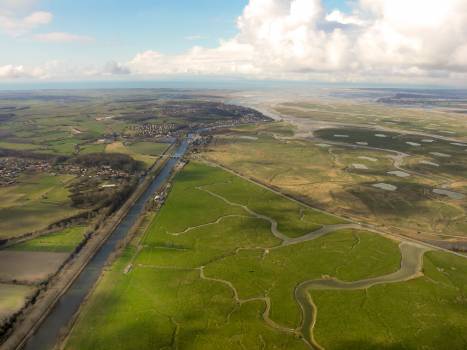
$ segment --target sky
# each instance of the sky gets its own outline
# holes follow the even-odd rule
[[[467,87],[467,0],[165,0],[0,0],[0,82],[115,80],[225,79],[308,81],[331,83],[422,84]]]

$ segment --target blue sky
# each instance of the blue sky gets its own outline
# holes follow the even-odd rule
[[[169,79],[173,77],[201,77],[284,80],[296,80],[349,83],[376,83],[467,85],[467,1],[461,0],[150,0],[0,0],[0,80],[92,80]]]
[[[247,4],[248,0],[230,0],[226,1],[212,0],[139,0],[135,1],[97,0],[42,0],[32,5],[30,10],[50,11],[54,17],[50,23],[37,29],[34,33],[65,32],[94,38],[93,43],[70,43],[65,46],[34,41],[30,37],[12,38],[5,34],[0,34],[0,64],[7,64],[13,61],[23,64],[34,64],[38,62],[50,60],[69,60],[86,64],[106,61],[110,57],[117,61],[129,60],[139,51],[154,50],[169,54],[180,54],[195,45],[207,47],[216,47],[221,39],[231,38],[237,33],[236,20]],[[340,8],[345,9],[347,3],[343,0],[327,0],[323,2],[328,9]]]

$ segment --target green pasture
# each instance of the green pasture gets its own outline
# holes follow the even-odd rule
[[[318,309],[315,335],[318,342],[327,349],[347,349],[351,350],[382,349],[463,349],[467,347],[467,340],[465,336],[467,329],[467,301],[465,296],[467,291],[467,263],[465,258],[457,257],[447,253],[429,252],[424,257],[424,276],[408,282],[374,286],[366,290],[348,291],[322,291],[314,290],[310,293]]]
[[[25,175],[20,178],[16,185],[0,188],[0,237],[4,238],[17,236],[22,234],[41,230],[46,228],[53,223],[74,215],[78,214],[79,210],[71,207],[71,201],[69,198],[69,191],[66,186],[74,177],[69,175],[54,176],[49,174],[42,174],[38,175]]]
[[[206,188],[233,201],[243,202],[261,214],[275,217],[285,232],[309,231],[315,228],[314,221],[298,225],[294,213],[299,210],[295,203],[219,169],[197,163],[191,163],[177,176],[169,198],[147,230],[139,248],[132,244],[104,275],[82,312],[66,345],[65,349],[104,349],[109,347],[117,349],[150,349],[176,346],[181,349],[216,349],[220,347],[231,349],[245,347],[249,349],[305,349],[306,345],[297,335],[272,328],[261,318],[266,306],[260,298],[269,297],[271,301],[270,318],[280,326],[294,328],[300,324],[300,310],[293,298],[294,287],[300,282],[328,275],[349,281],[389,273],[398,269],[400,254],[396,243],[369,232],[353,230],[340,230],[312,241],[280,248],[281,241],[272,235],[269,222],[251,216],[245,211],[201,190]],[[229,281],[237,289],[240,299],[255,299],[238,305],[233,298],[233,291],[227,284],[218,281],[202,279],[200,269],[203,265],[207,278]],[[320,222],[318,216],[310,216],[321,224],[327,223],[327,216]],[[261,200],[265,207],[258,207]]]
[[[83,241],[86,230],[86,226],[77,226],[64,229],[60,231],[38,237],[9,247],[10,250],[25,251],[34,251],[57,252],[72,252],[77,247],[79,243]]]
[[[25,303],[27,297],[29,297],[34,292],[34,287],[21,285],[7,284],[0,283],[0,325],[3,323],[4,319],[21,309]]]
[[[168,147],[170,145],[166,143],[146,142],[137,142],[128,146],[129,149],[136,153],[152,156],[158,156],[164,153]]]

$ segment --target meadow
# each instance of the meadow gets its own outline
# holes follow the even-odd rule
[[[27,233],[39,231],[54,223],[80,213],[80,210],[73,208],[69,197],[70,193],[66,186],[74,179],[74,176],[68,175],[60,175],[56,176],[45,173],[44,174],[22,175],[18,180],[17,184],[10,186],[0,188],[0,196],[1,200],[0,209],[0,238],[6,238],[18,236]]]
[[[316,212],[222,170],[205,164],[192,162],[177,176],[167,201],[141,236],[132,242],[105,273],[85,305],[65,345],[65,349],[148,349],[170,347],[185,349],[257,349],[306,349],[310,340],[301,331],[302,313],[294,295],[295,287],[304,281],[333,278],[349,282],[390,274],[400,269],[401,257],[398,242],[368,231],[339,225],[325,235],[314,235],[318,226],[335,225],[330,216],[313,216]],[[379,344],[381,349],[402,346],[411,349],[413,344],[405,338],[408,332],[399,321],[401,312],[412,327],[419,327],[418,343],[427,349],[435,349],[439,343],[421,335],[431,332],[453,348],[460,348],[465,320],[445,334],[444,322],[419,322],[425,314],[444,308],[442,315],[457,322],[465,305],[462,295],[465,284],[462,279],[451,281],[467,267],[465,259],[434,251],[425,254],[423,273],[406,282],[377,285],[361,291],[313,290],[308,291],[318,308],[314,340],[330,349],[343,349],[349,346]],[[367,305],[379,316],[384,309],[385,322],[375,323],[370,329],[375,331],[374,335],[361,325],[374,320],[364,313]],[[297,213],[309,212],[309,221],[302,221]],[[388,337],[384,324],[396,324]],[[388,301],[380,290],[388,291],[393,297]],[[457,303],[460,308],[444,307],[448,303]],[[415,311],[410,315],[405,311],[411,307]],[[279,232],[274,232],[275,222]]]
[[[139,153],[144,155],[155,156],[159,156],[163,154],[167,149],[169,145],[169,144],[165,143],[161,143],[145,141],[141,141],[143,142],[136,142],[129,145],[129,148],[134,152]]]
[[[126,145],[122,141],[118,141],[108,144],[105,148],[105,153],[117,153],[126,154],[130,156],[135,160],[143,162],[147,168],[153,165],[157,158],[151,154],[147,154],[148,146],[145,146],[145,149],[146,153],[135,150],[134,148]],[[141,150],[144,146],[140,146]]]
[[[447,141],[421,142],[425,137],[351,128],[325,128],[315,132],[319,139],[288,136],[295,130],[291,125],[287,132],[278,133],[277,129],[286,129],[285,123],[275,123],[256,127],[238,128],[217,135],[201,157],[220,164],[325,210],[363,222],[415,236],[423,235],[438,238],[446,238],[454,236],[464,236],[467,222],[467,208],[465,202],[434,193],[435,188],[444,188],[448,184],[453,191],[465,192],[467,183],[463,169],[465,161],[465,148]],[[377,184],[385,184],[395,187],[394,192],[373,187]],[[450,158],[436,157],[436,153],[449,152]],[[396,152],[413,152],[413,154],[401,157]],[[421,143],[419,147],[410,145],[405,142]],[[356,142],[362,142],[369,145],[361,146]],[[374,134],[383,134],[388,137],[379,137]],[[388,151],[376,148],[390,147]],[[430,162],[441,166],[433,166]]]
[[[55,232],[48,234],[20,243],[8,247],[8,250],[23,251],[32,251],[55,252],[71,252],[83,241],[87,228],[86,226],[74,226],[76,227],[71,227]]]
[[[34,287],[28,286],[9,284],[0,283],[0,327],[7,317],[16,312],[20,310],[24,305],[26,298],[30,296],[34,292]]]
[[[315,330],[315,336],[326,349],[395,349],[399,348],[410,349],[464,349],[467,345],[465,335],[467,328],[467,320],[465,316],[467,309],[465,294],[467,290],[467,263],[465,258],[457,257],[447,253],[435,252],[427,252],[424,259],[424,276],[407,282],[375,286],[368,289],[349,291],[312,291],[311,295],[318,309],[318,315]]]

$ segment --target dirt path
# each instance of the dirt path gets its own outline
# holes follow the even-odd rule
[[[241,218],[252,218],[252,216],[240,215],[233,214],[231,215],[225,215],[220,217],[214,221],[212,222],[207,223],[194,226],[191,226],[182,231],[173,233],[169,232],[167,232],[167,234],[175,236],[179,236],[183,234],[185,234],[193,230],[200,228],[214,225],[218,224],[225,219],[230,218],[236,217]]]

